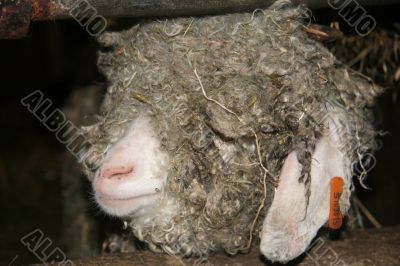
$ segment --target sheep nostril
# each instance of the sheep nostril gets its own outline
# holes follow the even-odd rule
[[[113,179],[116,178],[120,178],[130,174],[133,172],[133,167],[129,167],[122,166],[118,167],[113,167],[107,168],[103,171],[101,173],[100,177],[103,178]]]

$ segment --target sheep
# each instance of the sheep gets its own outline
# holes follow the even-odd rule
[[[352,186],[352,167],[365,154],[376,150],[376,131],[371,123],[372,115],[370,108],[382,89],[361,75],[345,67],[323,46],[307,37],[303,30],[307,21],[307,11],[303,6],[293,7],[289,1],[279,0],[268,9],[241,14],[231,14],[198,18],[189,17],[140,22],[129,29],[118,32],[106,32],[99,37],[99,43],[108,48],[98,52],[98,66],[108,80],[108,88],[97,123],[83,129],[91,145],[83,162],[83,167],[93,185],[95,199],[102,210],[127,222],[135,236],[148,244],[151,250],[175,255],[204,257],[217,250],[223,250],[230,254],[248,251],[256,242],[264,255],[272,261],[287,262],[304,252],[320,228],[328,221],[330,184],[331,177],[340,176],[344,181],[343,192],[339,200],[341,213],[347,214]]]

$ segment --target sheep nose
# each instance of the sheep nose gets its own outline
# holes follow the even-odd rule
[[[105,168],[105,170],[103,170],[100,176],[101,178],[112,179],[116,179],[124,177],[132,173],[134,169],[133,168],[132,166],[112,166],[114,167]]]

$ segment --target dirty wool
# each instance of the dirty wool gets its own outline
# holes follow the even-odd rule
[[[97,124],[84,129],[91,144],[84,166],[89,178],[93,177],[109,148],[123,136],[135,118],[144,113],[150,117],[163,149],[171,159],[165,186],[161,192],[158,207],[144,214],[125,217],[135,236],[147,243],[152,250],[173,254],[206,256],[209,252],[222,249],[231,254],[247,251],[258,238],[263,220],[272,201],[282,165],[289,152],[295,150],[303,167],[300,182],[309,187],[311,156],[317,140],[324,130],[324,121],[334,109],[339,133],[343,145],[339,148],[355,162],[361,161],[363,154],[375,150],[375,131],[371,124],[371,114],[368,109],[381,89],[362,76],[341,65],[329,51],[305,35],[302,31],[309,20],[305,8],[290,6],[287,1],[279,1],[267,10],[257,10],[251,13],[194,18],[192,17],[141,22],[130,29],[118,32],[105,32],[98,41],[107,48],[99,53],[98,66],[108,80],[108,89]],[[344,210],[348,208],[348,202],[340,202]],[[309,189],[303,197],[309,197]]]

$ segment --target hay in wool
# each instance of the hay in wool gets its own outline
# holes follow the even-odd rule
[[[248,250],[252,237],[259,234],[264,218],[273,198],[275,185],[284,160],[290,151],[296,150],[303,167],[301,182],[308,187],[311,157],[316,141],[324,129],[324,119],[334,110],[343,145],[341,149],[355,162],[363,153],[375,150],[374,129],[370,123],[371,115],[367,108],[381,89],[364,78],[341,65],[327,49],[306,37],[302,30],[306,12],[305,8],[288,6],[288,1],[278,1],[270,9],[244,14],[235,14],[198,18],[193,17],[141,22],[128,30],[104,33],[98,40],[105,46],[111,47],[108,52],[99,52],[98,66],[108,79],[109,87],[98,123],[85,129],[92,146],[84,164],[88,176],[92,178],[110,146],[118,140],[137,116],[144,113],[152,119],[154,128],[162,143],[162,149],[172,158],[166,183],[158,207],[149,213],[127,217],[136,236],[149,244],[150,248],[180,255],[206,255],[211,251],[222,249],[231,254]],[[347,209],[349,202],[342,202],[343,209]]]

